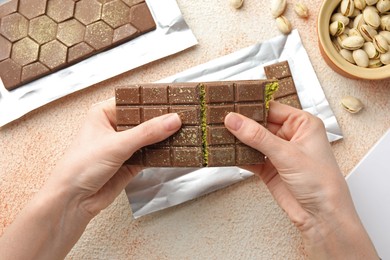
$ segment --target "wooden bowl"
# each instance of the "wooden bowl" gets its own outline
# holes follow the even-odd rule
[[[342,0],[325,0],[322,4],[318,15],[317,26],[317,32],[319,41],[319,45],[321,53],[327,64],[335,71],[341,75],[350,78],[357,79],[376,80],[380,80],[390,78],[390,65],[383,66],[378,68],[363,68],[356,65],[350,63],[343,58],[337,51],[331,42],[331,38],[329,33],[329,29],[330,19],[334,11],[338,6]]]

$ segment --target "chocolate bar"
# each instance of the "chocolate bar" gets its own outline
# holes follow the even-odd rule
[[[136,126],[141,123],[154,117],[173,112],[178,113],[182,121],[182,128],[172,136],[162,142],[145,147],[135,153],[125,164],[140,165],[151,167],[203,167],[244,165],[259,164],[264,162],[264,155],[256,150],[242,143],[227,130],[224,125],[224,118],[230,112],[237,112],[254,120],[265,126],[267,117],[267,110],[266,105],[269,92],[278,87],[277,83],[269,80],[255,80],[251,81],[188,83],[158,84],[133,85],[116,89],[116,105],[117,131],[122,131]]]
[[[140,35],[155,29],[156,25],[148,7],[144,0],[113,0],[109,1],[97,0],[12,0],[0,5],[0,77],[6,88],[10,90],[36,79],[78,62],[90,56],[113,47],[130,40]]]
[[[279,87],[277,91],[273,94],[274,100],[287,105],[300,109],[302,109],[292,75],[289,64],[286,60],[282,62],[277,63],[267,66],[265,66],[264,69],[267,79],[276,79],[279,83]]]

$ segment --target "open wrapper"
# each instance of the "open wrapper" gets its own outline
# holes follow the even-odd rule
[[[71,66],[24,85],[14,90],[7,91],[0,80],[0,127],[17,119],[31,111],[50,102],[77,91],[148,63],[181,51],[197,44],[197,40],[183,18],[180,10],[175,0],[145,0],[156,22],[156,30],[149,32],[134,39],[109,50],[102,52]],[[0,4],[7,2],[0,0]]]
[[[279,36],[262,43],[259,43],[223,57],[219,58],[159,81],[163,83],[176,82],[202,82],[228,80],[238,80],[265,79],[264,66],[287,60],[289,64],[303,110],[307,111],[323,120],[326,128],[329,141],[334,141],[343,137],[339,126],[327,100],[299,36],[298,31],[294,30],[289,36]],[[252,176],[251,172],[235,167],[208,167],[204,168],[148,168],[139,173],[129,184],[125,189],[135,218],[173,206],[223,188]]]

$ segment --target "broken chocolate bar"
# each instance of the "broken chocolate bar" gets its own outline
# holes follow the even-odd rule
[[[155,29],[156,25],[147,5],[144,0],[113,0],[109,1],[95,0],[29,0],[23,1],[11,0],[0,5],[0,77],[6,89],[10,90],[36,79],[85,59],[92,55],[110,48]]]
[[[277,91],[273,94],[274,100],[287,105],[300,109],[302,109],[297,92],[289,65],[287,61],[277,63],[267,66],[265,66],[264,69],[267,79],[277,79],[279,83],[279,87]]]
[[[252,148],[242,143],[231,134],[224,126],[224,118],[230,112],[237,112],[254,120],[265,126],[267,115],[266,102],[266,92],[274,89],[277,83],[269,80],[253,80],[251,81],[191,83],[155,84],[135,85],[116,89],[116,104],[117,130],[122,131],[136,126],[141,123],[154,117],[173,112],[178,113],[182,121],[182,128],[171,137],[159,143],[143,148],[135,153],[126,163],[134,165],[141,165],[151,167],[202,167],[247,165],[264,163],[264,155]]]

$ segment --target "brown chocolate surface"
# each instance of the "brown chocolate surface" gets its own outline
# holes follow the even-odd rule
[[[224,126],[224,118],[230,112],[237,112],[249,117],[263,125],[266,125],[265,92],[266,85],[272,82],[267,80],[253,80],[251,81],[193,83],[148,84],[117,88],[116,97],[117,131],[123,131],[132,128],[145,121],[161,115],[174,112],[178,113],[182,121],[182,128],[172,136],[162,142],[143,148],[135,153],[126,163],[151,167],[183,167],[226,166],[260,164],[264,162],[264,155],[252,148],[245,145],[235,138]]]
[[[267,66],[265,66],[264,69],[267,79],[277,79],[279,83],[279,87],[277,91],[273,94],[274,100],[279,102],[299,109],[302,109],[297,92],[293,79],[290,67],[287,61],[277,63]]]
[[[7,89],[11,90],[38,78],[80,61],[92,55],[132,39],[140,35],[155,29],[156,26],[145,0],[18,0],[12,0],[0,5],[0,77]]]

